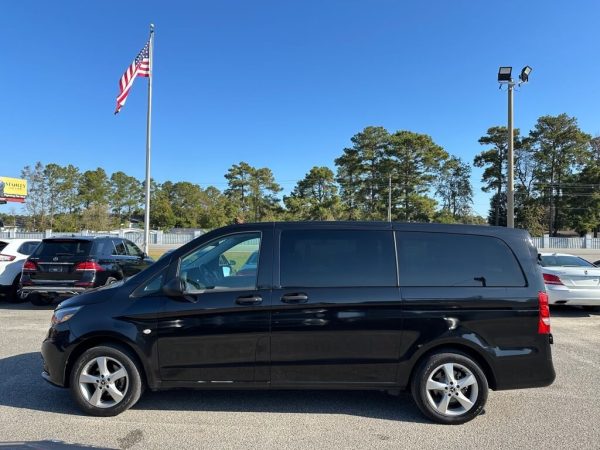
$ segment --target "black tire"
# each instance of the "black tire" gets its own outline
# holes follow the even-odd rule
[[[412,396],[421,412],[428,418],[436,422],[444,424],[460,424],[470,421],[482,412],[488,396],[488,385],[486,377],[478,364],[472,358],[462,353],[449,351],[430,355],[420,362],[413,375],[411,385]],[[428,393],[427,382],[430,376],[435,377],[445,373],[442,367],[450,362],[454,368],[454,389],[443,390],[435,388]],[[468,376],[464,376],[469,370],[477,383],[461,389],[459,384],[462,379],[466,380]],[[438,408],[445,399],[448,413],[444,414],[433,405],[439,398]],[[464,412],[459,411],[466,408],[462,403],[462,399],[472,400],[472,406]],[[440,384],[449,386],[450,382],[444,379]],[[457,399],[460,394],[461,401]]]
[[[78,358],[73,367],[70,376],[70,390],[76,402],[82,411],[90,415],[104,417],[115,416],[132,407],[139,399],[143,391],[143,384],[140,368],[135,358],[126,349],[110,344],[90,348]],[[119,388],[124,394],[121,400],[113,406],[100,407],[92,405],[87,399],[84,390],[89,397],[92,392],[96,394],[96,387],[102,393],[101,384],[95,385],[89,384],[81,389],[79,380],[84,368],[90,364],[94,364],[95,359],[102,357],[109,358],[109,370],[120,366],[125,369],[127,376],[126,380],[121,379],[117,382],[125,381]],[[108,404],[115,401],[109,394],[108,383],[104,387],[104,393],[100,394],[100,400]],[[101,376],[97,373],[94,377]],[[113,385],[117,384],[113,380]]]
[[[45,296],[38,293],[33,292],[28,295],[25,299],[26,300],[30,300],[30,301],[32,305],[41,306],[46,306],[51,305],[54,299],[50,297]]]
[[[21,298],[21,297],[18,292],[19,290],[20,283],[20,279],[21,275],[19,273],[15,279],[12,284],[11,288],[6,298],[8,302],[13,303],[20,303],[25,301],[27,299]]]

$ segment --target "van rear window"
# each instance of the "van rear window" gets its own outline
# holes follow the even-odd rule
[[[501,240],[495,237],[474,235],[418,232],[397,232],[398,244],[399,276],[401,286],[474,287],[526,287],[526,280],[519,264],[509,247]]]

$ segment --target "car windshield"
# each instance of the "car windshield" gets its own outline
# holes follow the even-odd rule
[[[559,266],[564,267],[595,267],[593,264],[581,258],[576,256],[560,255],[541,255],[541,265],[545,267]]]

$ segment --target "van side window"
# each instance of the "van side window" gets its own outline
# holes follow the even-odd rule
[[[391,231],[351,230],[284,230],[281,235],[280,254],[280,283],[282,287],[349,287],[372,286],[396,286],[397,282],[393,235]]]
[[[139,287],[134,291],[134,297],[140,297],[146,295],[154,294],[160,292],[161,290],[166,269],[163,269],[151,279]]]
[[[197,292],[209,290],[256,290],[257,277],[259,268],[258,264],[261,234],[256,232],[238,233],[215,239],[201,246],[180,259],[179,275],[186,284],[186,291],[191,292]]]
[[[474,287],[526,287],[526,281],[520,266],[511,250],[502,240],[489,236],[459,234],[416,232],[397,232],[398,244],[399,276],[401,286]]]

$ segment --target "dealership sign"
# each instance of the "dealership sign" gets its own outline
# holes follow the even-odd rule
[[[23,203],[27,195],[27,181],[24,179],[20,179],[5,177],[0,176],[0,203],[13,202],[18,202]]]

